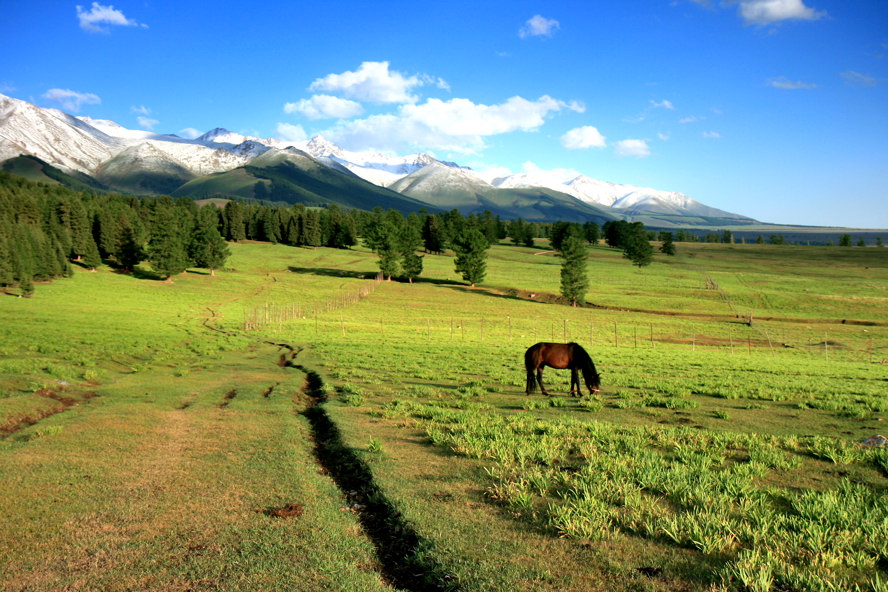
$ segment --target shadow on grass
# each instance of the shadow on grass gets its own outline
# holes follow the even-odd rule
[[[355,512],[368,536],[374,543],[385,580],[395,587],[413,592],[428,591],[457,591],[459,586],[434,558],[432,545],[421,538],[376,483],[371,470],[355,450],[345,445],[339,430],[324,408],[326,397],[322,380],[318,374],[297,365],[293,366],[307,373],[306,393],[314,402],[302,414],[310,422],[315,442],[315,452],[317,459],[352,503],[351,510]]]

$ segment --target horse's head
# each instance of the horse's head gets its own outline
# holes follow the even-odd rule
[[[591,395],[598,395],[600,391],[600,376],[596,370],[584,375],[586,379],[586,385]]]

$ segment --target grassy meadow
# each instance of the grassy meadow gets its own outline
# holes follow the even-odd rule
[[[888,448],[862,446],[865,439],[888,432],[888,251],[877,248],[678,244],[678,254],[638,270],[611,248],[589,247],[587,308],[572,308],[559,303],[560,259],[547,249],[496,245],[489,253],[487,278],[473,290],[458,279],[451,256],[425,255],[422,278],[414,284],[376,280],[376,257],[365,249],[337,250],[234,243],[227,269],[212,276],[194,269],[171,284],[115,273],[107,268],[38,286],[34,298],[0,297],[0,476],[0,590],[32,590],[887,590],[888,581]],[[603,378],[600,395],[569,398],[567,371],[545,370],[552,397],[524,395],[523,351],[540,341],[579,341],[591,354]]]

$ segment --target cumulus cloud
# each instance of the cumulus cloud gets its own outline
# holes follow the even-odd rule
[[[349,71],[339,74],[330,74],[313,82],[308,89],[313,92],[322,91],[340,93],[355,100],[381,104],[390,103],[416,103],[420,98],[411,90],[424,85],[431,84],[444,89],[449,88],[446,82],[439,78],[435,79],[426,75],[415,75],[409,76],[397,71],[389,71],[389,61],[380,62],[363,62],[356,71]]]
[[[90,93],[82,93],[67,89],[52,88],[43,94],[43,98],[57,103],[64,109],[70,112],[78,112],[83,104],[100,104],[101,100],[97,95]]]
[[[85,10],[82,6],[76,6],[76,10],[80,25],[83,30],[94,33],[109,33],[108,26],[136,26],[147,27],[134,20],[129,19],[119,10],[110,5],[104,6],[97,2],[93,2],[89,10]]]
[[[561,101],[545,95],[534,101],[515,96],[499,104],[489,105],[477,104],[467,99],[458,98],[450,100],[430,99],[423,104],[402,104],[396,113],[377,115],[358,120],[343,121],[323,133],[338,143],[357,149],[395,150],[408,146],[432,150],[446,150],[464,153],[478,152],[485,147],[485,137],[517,131],[534,131],[543,125],[547,116],[565,109],[581,112],[585,109],[579,103]]]
[[[292,102],[284,104],[284,111],[289,114],[298,113],[312,120],[333,118],[337,119],[350,118],[363,113],[363,107],[357,102],[329,95],[315,95],[308,99],[303,99],[297,102]]]
[[[661,101],[657,101],[651,100],[651,107],[656,109],[657,108],[663,108],[669,110],[675,110],[675,108],[671,101],[665,99]]]
[[[302,126],[288,123],[278,123],[276,127],[276,134],[280,140],[291,142],[302,142],[308,139],[308,136]]]
[[[606,146],[606,139],[595,126],[583,126],[567,131],[561,138],[561,143],[565,148],[573,150],[577,149],[596,148],[601,148]]]
[[[554,19],[549,19],[537,14],[527,20],[523,27],[519,31],[518,36],[523,39],[530,37],[541,36],[548,37],[552,35],[554,31],[560,28],[560,22]]]
[[[650,149],[646,140],[638,139],[627,139],[625,140],[621,140],[615,143],[615,152],[617,156],[624,157],[633,157],[640,158],[650,156]]]
[[[810,90],[818,87],[813,83],[808,83],[801,81],[794,81],[782,76],[769,79],[766,83],[771,87],[783,90]]]
[[[802,0],[740,0],[738,11],[746,25],[766,25],[785,20],[795,19],[800,20],[816,20],[825,16],[826,12],[818,11],[806,6]]]

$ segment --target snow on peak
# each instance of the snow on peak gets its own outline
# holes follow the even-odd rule
[[[344,151],[338,146],[320,135],[315,135],[306,145],[305,143],[304,151],[317,158],[324,157],[342,157]]]
[[[226,144],[239,145],[246,141],[248,138],[242,135],[220,127],[209,131],[195,139],[195,142],[205,144]]]

